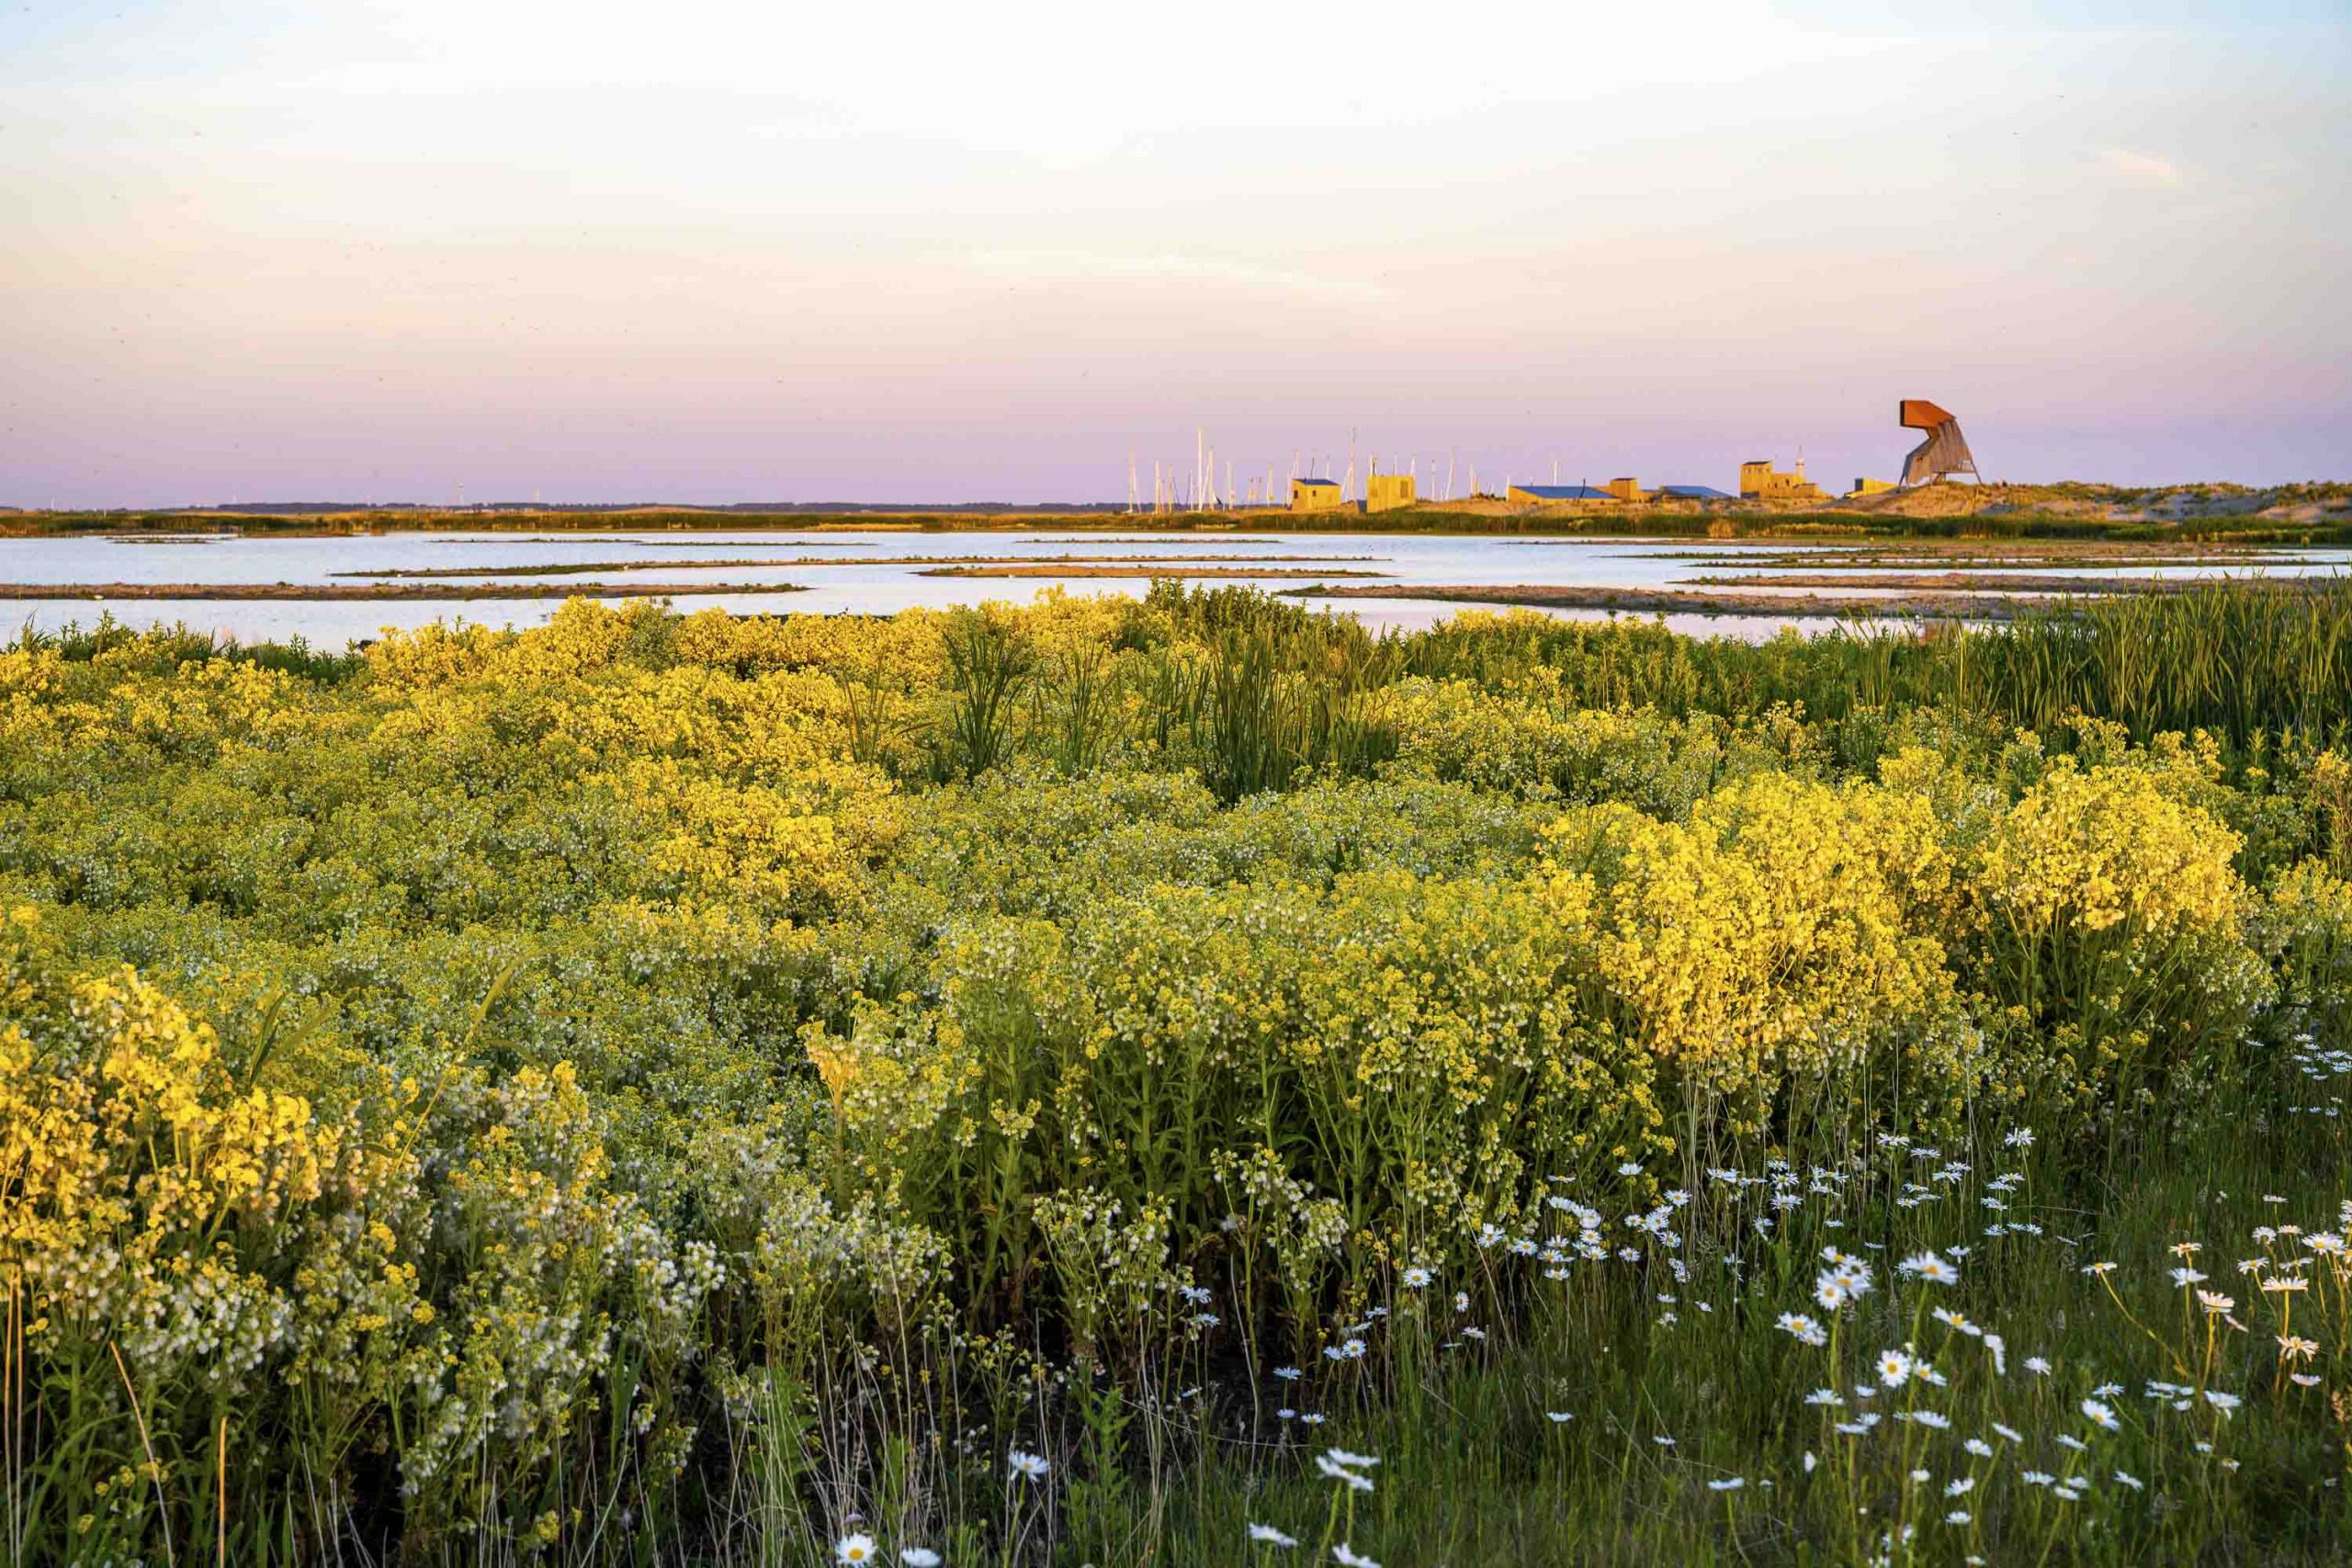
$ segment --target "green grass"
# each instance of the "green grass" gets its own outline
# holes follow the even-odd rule
[[[11,646],[20,652],[53,651],[72,661],[88,662],[108,653],[135,660],[148,668],[164,670],[212,660],[250,665],[331,685],[356,679],[366,670],[365,655],[354,649],[333,653],[318,650],[298,635],[286,640],[247,644],[232,637],[195,631],[182,623],[171,626],[135,627],[115,620],[110,612],[102,612],[97,621],[86,627],[74,621],[50,632],[26,621]]]
[[[2123,723],[2134,737],[2205,728],[2237,749],[2291,733],[2331,745],[2352,726],[2352,577],[2311,590],[2235,580],[2174,595],[2102,596],[2057,603],[1997,629],[1939,625],[1918,631],[1859,626],[1812,638],[1792,632],[1761,642],[1683,637],[1651,621],[1566,622],[1533,616],[1455,618],[1428,630],[1374,637],[1347,619],[1319,616],[1245,590],[1202,591],[1155,584],[1150,607],[1204,634],[1246,627],[1280,637],[1283,661],[1310,675],[1325,669],[1350,690],[1408,675],[1503,686],[1542,670],[1572,704],[1751,718],[1784,705],[1835,723],[1856,715],[1935,707],[1981,715],[2014,728],[2050,728],[2074,713]]]
[[[990,1518],[1007,1496],[1035,1508],[1035,1489],[1006,1478],[1001,1450],[1013,1445],[1057,1457],[1059,1560],[1182,1564],[1319,1561],[1335,1540],[1386,1564],[1859,1562],[2020,1561],[2119,1563],[2225,1559],[2272,1563],[2335,1562],[2352,1526],[2343,1415],[2288,1375],[2314,1363],[2279,1358],[2280,1303],[2236,1268],[2240,1258],[2303,1258],[2264,1276],[2312,1275],[2316,1288],[2291,1308],[2297,1333],[2342,1353],[2346,1276],[2275,1227],[2343,1234],[2343,1122],[2299,1107],[2340,1108],[2349,1064],[2337,1056],[2323,1088],[2281,1098],[2250,1125],[2211,1120],[2165,1150],[2137,1149],[2105,1174],[2081,1174],[1991,1136],[1928,1160],[1889,1147],[1830,1162],[1835,1195],[1798,1159],[1800,1207],[1776,1212],[1763,1160],[1744,1201],[1713,1179],[1678,1219],[1674,1249],[1624,1230],[1621,1219],[1656,1205],[1663,1182],[1649,1174],[1578,1196],[1604,1213],[1610,1246],[1638,1242],[1639,1261],[1577,1261],[1555,1282],[1490,1247],[1479,1268],[1338,1314],[1369,1343],[1361,1361],[1305,1361],[1300,1381],[1284,1382],[1210,1335],[1140,1386],[1080,1367],[1055,1373],[1051,1397],[976,1399],[967,1455],[938,1462],[896,1512],[868,1514],[889,1545],[965,1543],[953,1561],[997,1561]],[[1834,1314],[1810,1299],[1827,1247],[1872,1265],[1870,1292]],[[1335,1448],[1377,1457],[1363,1494],[1319,1473],[1314,1457]],[[2210,1315],[2170,1276],[2186,1261],[2236,1301],[2233,1313]],[[1877,1357],[1905,1347],[1948,1381],[1884,1385]],[[1954,1285],[1905,1279],[1898,1261],[1931,1249],[1956,1268]],[[1831,1345],[1809,1348],[1779,1325],[1784,1312],[1836,1325]],[[841,1521],[804,1513],[798,1533],[813,1559]],[[1251,1547],[1249,1525],[1271,1525],[1301,1545]],[[2027,1479],[2034,1472],[2084,1483],[2073,1500]],[[1123,1424],[1106,1449],[1100,1403],[1112,1398]],[[878,1386],[853,1382],[852,1405],[884,1403]],[[1931,1202],[1901,1207],[1905,1182],[1933,1190]],[[1882,1420],[1860,1437],[1836,1427],[1875,1411]],[[2116,1416],[2109,1431],[2084,1412],[2094,1396]],[[1925,1411],[1950,1425],[1902,1424],[1895,1411]],[[1937,1322],[1937,1308],[1960,1314],[1975,1334]],[[1836,1408],[1806,1403],[1822,1387],[1840,1393]]]

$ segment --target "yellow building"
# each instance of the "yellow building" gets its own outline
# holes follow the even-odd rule
[[[1341,490],[1338,482],[1328,479],[1311,478],[1307,479],[1295,479],[1291,481],[1290,508],[1293,512],[1309,512],[1336,509],[1343,505]]]
[[[1635,478],[1628,476],[1612,479],[1606,487],[1608,492],[1620,500],[1630,502],[1639,502],[1648,499],[1647,495],[1642,491]]]
[[[1365,512],[1374,513],[1412,505],[1417,500],[1415,478],[1411,475],[1389,475],[1373,474],[1367,479]]]
[[[1792,472],[1775,471],[1770,459],[1751,460],[1741,464],[1739,491],[1741,499],[1754,501],[1819,501],[1828,499],[1820,488],[1806,478],[1801,457]]]
[[[1892,491],[1897,488],[1893,482],[1861,477],[1858,477],[1851,491],[1848,492],[1846,499],[1857,499],[1871,495]]]

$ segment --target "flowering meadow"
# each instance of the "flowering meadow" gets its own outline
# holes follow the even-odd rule
[[[0,650],[0,1549],[12,1562],[1305,1563],[2332,1562],[2352,1551],[2352,1195],[2342,1112],[2352,1073],[2352,592],[2213,591],[2057,612],[2010,629],[1692,641],[1654,626],[1478,615],[1387,638],[1249,592],[1166,586],[1150,594],[866,619],[568,605],[537,631],[429,626],[341,657],[102,626]]]

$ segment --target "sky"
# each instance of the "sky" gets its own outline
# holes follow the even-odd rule
[[[1815,479],[1893,478],[1915,435],[1894,426],[1897,399],[1926,396],[1958,412],[1988,479],[2268,482],[2352,475],[2352,6],[2323,4],[1696,6],[923,4],[828,6],[512,0],[0,2],[0,504],[140,506],[267,500],[1125,501],[1131,467],[1192,472],[1199,431],[1239,479],[1360,460],[1431,477],[1733,484],[1743,458],[1804,459]]]

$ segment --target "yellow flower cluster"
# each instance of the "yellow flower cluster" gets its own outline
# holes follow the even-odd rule
[[[1597,983],[1644,1048],[1711,1093],[1745,1100],[1750,1120],[1760,1115],[1786,1078],[1864,1071],[1877,1059],[1910,1062],[1926,1095],[1965,1088],[1972,1043],[1935,929],[1951,903],[1951,860],[1924,799],[1861,782],[1836,788],[1779,774],[1736,784],[1703,799],[1686,826],[1657,821],[1618,807],[1565,818],[1551,830],[1560,875],[1584,884],[1596,924]]]
[[[277,1345],[289,1325],[287,1303],[267,1278],[240,1261],[260,1237],[287,1235],[331,1185],[365,1184],[372,1173],[368,1156],[345,1149],[340,1129],[319,1125],[303,1098],[236,1084],[220,1056],[217,1035],[144,980],[127,971],[75,982],[57,1010],[43,1018],[42,974],[34,958],[38,915],[12,911],[0,962],[14,1016],[0,1027],[0,1275],[22,1281],[49,1334],[129,1341],[142,1365],[160,1371],[202,1357],[222,1375],[251,1368]]]
[[[2134,933],[2158,939],[2224,926],[2235,918],[2238,889],[2231,862],[2240,844],[2239,837],[2203,811],[2181,802],[2149,769],[2108,765],[2083,771],[2062,756],[1999,822],[1980,852],[1973,879],[1985,917],[2028,938],[2063,928],[2093,933],[2125,925]]]

